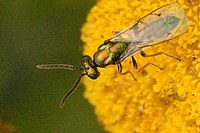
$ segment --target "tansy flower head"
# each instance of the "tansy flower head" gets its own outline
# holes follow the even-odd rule
[[[100,68],[98,69],[101,75],[97,80],[92,80],[86,77],[82,80],[86,89],[85,96],[94,107],[97,116],[100,122],[104,125],[105,129],[113,133],[154,132],[194,132],[200,132],[200,44],[199,40],[200,36],[200,18],[199,14],[200,10],[200,2],[196,0],[192,0],[188,1],[184,0],[179,0],[178,3],[180,3],[189,19],[190,23],[188,31],[182,35],[169,41],[166,41],[159,45],[145,49],[145,53],[152,54],[162,52],[178,57],[181,61],[176,60],[167,56],[163,55],[145,58],[138,54],[134,55],[139,68],[149,62],[153,63],[165,69],[161,70],[152,65],[146,67],[143,71],[139,73],[134,70],[131,59],[130,58],[122,62],[123,71],[131,71],[137,79],[136,82],[130,74],[120,75],[117,69],[116,65],[110,65],[105,68]],[[93,7],[88,15],[87,20],[82,29],[82,39],[84,42],[84,55],[86,54],[91,56],[96,52],[98,47],[106,40],[112,37],[113,31],[119,31],[124,29],[131,25],[137,20],[156,9],[164,5],[178,1],[168,0],[161,1],[157,0],[98,0],[95,6]]]

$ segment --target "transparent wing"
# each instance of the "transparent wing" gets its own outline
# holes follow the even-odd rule
[[[120,60],[121,61],[128,57],[137,52],[142,48],[158,44],[164,41],[169,40],[178,36],[186,32],[189,26],[189,21],[186,15],[185,14],[183,9],[180,4],[176,3],[173,3],[166,5],[159,8],[148,14],[137,21],[131,26],[117,34],[112,38],[108,40],[115,42],[120,41],[129,42],[130,44],[127,48],[126,52],[125,53],[121,55]]]

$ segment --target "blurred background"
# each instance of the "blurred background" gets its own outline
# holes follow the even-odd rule
[[[76,92],[68,99],[63,109],[58,108],[60,101],[68,88],[69,90],[80,73],[66,70],[42,70],[36,69],[35,65],[45,63],[67,63],[80,66],[80,63],[82,55],[82,43],[80,40],[80,29],[85,21],[86,20],[86,16],[91,7],[95,4],[95,0],[80,1],[76,0],[1,0],[0,3],[0,84],[0,133],[7,133],[1,130],[7,126],[1,123],[7,122],[15,126],[18,133],[102,133],[104,132],[101,126],[97,121],[93,112],[93,107],[89,105],[88,101],[83,98],[84,85],[80,85]]]

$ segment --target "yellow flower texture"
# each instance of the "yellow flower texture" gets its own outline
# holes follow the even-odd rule
[[[135,81],[131,75],[120,75],[116,65],[110,65],[105,68],[98,68],[102,76],[95,80],[84,77],[83,82],[86,89],[85,96],[94,107],[98,119],[107,131],[114,133],[156,133],[160,132],[164,133],[189,132],[200,132],[200,39],[200,1],[196,0],[179,0],[178,3],[180,3],[184,9],[190,21],[190,26],[188,31],[182,35],[169,41],[165,42],[161,44],[144,50],[147,54],[151,54],[159,52],[163,52],[181,59],[181,61],[162,55],[146,58],[142,57],[139,53],[134,56],[138,64],[138,68],[140,68],[149,62],[153,63],[165,69],[162,70],[152,65],[145,68],[142,72],[138,73],[133,67],[131,57],[122,62],[123,71],[131,71],[138,81]],[[131,25],[137,20],[159,7],[177,1],[169,0],[98,0],[87,16],[87,20],[82,29],[82,35],[81,37],[84,43],[84,55],[90,55],[92,58],[98,47],[106,40],[113,36],[113,31],[119,31],[124,29]]]

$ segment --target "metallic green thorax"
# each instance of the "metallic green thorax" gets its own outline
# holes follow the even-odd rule
[[[129,43],[125,42],[114,42],[106,41],[105,43],[99,46],[98,51],[94,54],[93,59],[94,57],[94,62],[97,66],[98,67],[106,67],[108,65],[113,64],[117,64],[115,63],[119,61],[119,59],[120,55],[124,53],[125,52],[127,47]]]
[[[120,55],[124,53],[125,52],[127,47],[130,44],[126,42],[117,42],[105,41],[104,44],[100,45],[97,52],[95,53],[93,57],[94,59],[92,60],[90,56],[87,55],[83,56],[82,61],[82,65],[84,70],[88,76],[89,77],[92,79],[95,79],[99,77],[100,75],[100,74],[97,69],[97,67],[103,67],[103,68],[111,64],[117,64],[119,60]]]

